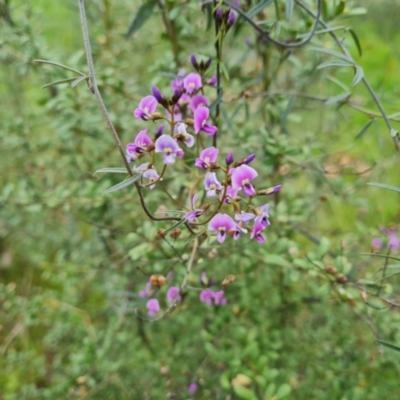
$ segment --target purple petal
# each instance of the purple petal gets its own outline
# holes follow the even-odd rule
[[[193,97],[190,102],[190,108],[193,112],[195,110],[200,106],[208,106],[209,102],[206,96],[198,94],[198,95],[193,96]]]
[[[234,229],[235,227],[235,223],[232,218],[228,215],[227,214],[217,213],[210,221],[208,227],[209,230],[213,231],[218,230],[221,228],[225,228],[226,232]]]
[[[214,293],[212,290],[208,289],[205,289],[201,291],[200,296],[200,301],[205,303],[209,305],[211,305],[213,301],[214,297]]]
[[[194,112],[194,129],[196,134],[200,132],[200,131],[203,127],[204,126],[209,115],[209,110],[208,108],[203,106],[199,106]]]
[[[147,304],[146,302],[146,307],[148,310],[148,316],[152,317],[153,316],[157,314],[160,310],[160,308],[158,300],[153,298],[153,299],[148,300]]]
[[[211,136],[215,134],[218,130],[218,128],[217,127],[212,125],[204,124],[202,131],[206,133],[207,135]]]
[[[256,170],[251,167],[247,165],[242,165],[234,169],[232,176],[232,186],[235,190],[236,189],[242,188],[252,180],[258,176],[258,174]],[[255,188],[248,188],[248,192],[253,192],[251,191]]]
[[[170,302],[177,301],[175,302],[180,302],[182,301],[182,297],[180,294],[180,288],[176,286],[173,286],[169,288],[167,292],[167,301]]]
[[[185,88],[186,92],[190,94],[196,91],[202,87],[202,83],[200,74],[194,73],[190,73],[184,78],[183,83],[183,87]]]
[[[153,142],[149,136],[147,134],[147,129],[140,131],[138,135],[137,135],[135,139],[134,144],[141,147],[154,144],[153,143]]]
[[[196,193],[193,195],[192,202],[192,209],[195,210],[195,206],[198,199],[198,195],[199,197],[198,193]]]
[[[243,190],[246,196],[253,197],[256,193],[254,186],[252,184],[248,183],[243,186]]]
[[[224,292],[225,291],[221,290],[214,293],[214,300],[215,304],[224,305],[228,302],[224,296]]]
[[[144,113],[149,114],[153,113],[156,109],[158,103],[156,98],[153,96],[150,95],[145,97],[140,101],[139,106],[138,108],[142,110]]]
[[[243,211],[242,210],[241,214],[236,214],[235,216],[235,220],[244,222],[246,223],[255,218],[255,215],[252,213],[247,213]]]
[[[175,153],[176,152],[180,149],[176,141],[171,136],[167,135],[164,134],[157,139],[155,145],[155,151],[158,152],[171,152]]]

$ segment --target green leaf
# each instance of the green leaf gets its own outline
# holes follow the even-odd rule
[[[345,92],[332,97],[325,101],[325,105],[331,105],[342,101],[346,99],[350,96],[350,93],[346,92]]]
[[[72,82],[76,80],[76,78],[66,78],[68,79],[64,79],[52,82],[47,84],[43,86],[42,85],[42,89],[49,87],[54,86],[61,84]]]
[[[354,78],[352,82],[351,86],[355,86],[356,85],[361,81],[364,76],[364,72],[362,67],[358,66],[355,66],[356,70]]]
[[[358,37],[353,29],[348,29],[348,31],[352,37],[353,40],[356,46],[360,57],[362,56],[362,50],[360,42],[358,38]]]
[[[129,178],[110,188],[105,191],[105,193],[110,193],[119,190],[128,186],[137,181],[141,178],[142,175],[141,174],[137,174],[137,175],[132,176]]]
[[[255,400],[258,398],[254,396],[250,389],[246,388],[242,386],[234,386],[233,389],[234,392],[236,396],[237,396],[241,399],[246,400]]]
[[[283,383],[278,389],[275,396],[277,400],[280,400],[287,396],[291,394],[292,390],[291,386],[287,383]]]
[[[107,168],[102,168],[95,171],[94,175],[98,173],[122,173],[127,174],[127,170],[126,168],[118,167],[105,167]]]
[[[146,0],[142,6],[140,6],[127,32],[125,36],[127,39],[131,36],[143,26],[151,16],[154,10],[154,8],[156,4],[156,0]]]
[[[274,254],[268,254],[265,258],[264,260],[265,264],[270,265],[274,265],[286,268],[290,268],[291,267],[291,263],[288,261],[282,256]]]
[[[354,67],[354,64],[347,62],[349,61],[331,60],[333,61],[325,62],[317,66],[317,69],[321,69],[323,68],[335,66],[340,67]]]
[[[350,63],[354,64],[352,59],[343,54],[339,53],[335,51],[323,48],[311,48],[310,51],[315,51],[326,54],[331,55],[338,58],[342,59]]]
[[[82,76],[76,79],[72,82],[71,87],[73,88],[83,81],[88,79],[90,78],[86,76]]]
[[[399,193],[400,193],[400,188],[389,185],[378,183],[367,183],[368,185],[373,186],[374,186],[390,190],[395,191]]]
[[[369,128],[374,122],[374,119],[370,119],[363,127],[356,136],[355,139],[359,139]]]
[[[265,8],[272,4],[274,0],[263,0],[247,13],[247,17],[250,19],[257,15],[260,12]]]
[[[286,0],[286,17],[288,21],[290,21],[292,17],[293,14],[294,2],[293,0]]]
[[[174,230],[175,229],[176,229],[182,225],[186,222],[186,219],[184,218],[181,220],[176,224],[164,231],[163,230],[163,234],[166,234]]]
[[[220,93],[217,98],[213,101],[209,107],[210,112],[213,112],[215,110],[216,106],[222,102],[223,94],[224,94],[222,89],[220,92]]]
[[[375,341],[380,344],[384,346],[392,349],[396,351],[400,351],[400,346],[395,345],[391,343],[389,343],[379,339],[376,339]]]
[[[46,60],[36,59],[38,60],[34,60],[33,63],[39,63],[52,65],[57,66],[61,68],[65,69],[83,76],[85,76],[87,75],[75,69],[64,65],[56,62]],[[74,79],[76,78],[71,78]]]
[[[222,72],[228,82],[230,79],[230,78],[228,70],[225,64],[221,60],[220,65]]]
[[[341,15],[343,12],[345,8],[345,2],[342,0],[341,0],[337,6],[336,7],[334,14],[335,17]]]

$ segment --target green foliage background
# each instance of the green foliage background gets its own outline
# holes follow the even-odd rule
[[[380,119],[338,103],[329,105],[288,92],[331,98],[343,91],[330,77],[351,86],[352,70],[315,67],[327,58],[307,48],[295,51],[274,75],[280,55],[273,47],[257,48],[253,31],[245,26],[231,30],[224,46],[225,90],[220,129],[223,154],[233,149],[238,156],[257,153],[256,165],[267,186],[284,182],[280,198],[272,199],[272,222],[265,247],[246,243],[225,246],[205,245],[199,250],[190,283],[196,287],[201,270],[219,282],[232,273],[237,279],[226,291],[228,306],[212,308],[198,302],[198,292],[189,292],[184,302],[164,318],[151,324],[145,317],[145,301],[137,296],[151,274],[174,272],[173,285],[183,277],[190,249],[186,244],[187,233],[177,240],[155,240],[157,229],[169,227],[146,220],[132,188],[105,196],[104,191],[121,180],[119,176],[93,174],[98,168],[122,165],[94,98],[83,83],[72,89],[68,84],[41,89],[45,83],[74,76],[69,71],[33,63],[34,58],[52,60],[86,72],[86,64],[76,1],[0,1],[0,112],[0,399],[188,399],[187,385],[195,381],[200,385],[195,399],[327,399],[356,400],[397,399],[400,395],[399,354],[375,344],[375,337],[400,344],[398,312],[379,299],[370,298],[368,307],[354,283],[378,281],[384,260],[359,254],[370,251],[370,243],[380,226],[399,226],[399,194],[365,185],[370,181],[400,186],[399,164],[390,137]],[[189,57],[195,50],[200,57],[214,56],[212,29],[206,29],[206,16],[200,12],[198,2],[167,2],[170,20],[175,24],[178,48],[173,47],[157,13],[127,41],[124,36],[141,2],[122,0],[87,0],[87,9],[99,86],[124,145],[144,126],[132,117],[132,110],[154,84],[167,91],[169,80],[179,67],[189,70]],[[364,49],[361,59],[348,33],[345,41],[391,115],[399,111],[400,36],[395,18],[400,9],[397,1],[358,3],[347,1],[343,16],[331,23],[353,27]],[[378,111],[360,84],[352,90],[351,101],[354,107]],[[392,276],[382,288],[382,298],[394,300],[399,290],[398,276]],[[153,211],[161,204],[168,206],[168,199],[155,191],[145,195]],[[293,25],[282,24],[283,36],[289,29],[309,31],[299,15],[295,13]],[[339,284],[323,267],[335,266],[351,283]],[[269,89],[277,95],[251,98],[237,96],[245,89],[251,94]],[[316,47],[334,48],[328,37],[320,35],[312,41]],[[367,16],[344,18],[361,4],[369,9]],[[371,116],[375,123],[356,139]],[[12,22],[5,20],[5,4],[11,8]],[[158,294],[165,310],[165,287]],[[244,44],[245,38],[251,38],[253,49]]]

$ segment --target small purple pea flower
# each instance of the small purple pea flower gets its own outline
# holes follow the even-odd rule
[[[171,83],[171,87],[174,92],[177,91],[182,91],[183,87],[183,77],[185,76],[185,72],[184,70],[180,70],[177,75],[177,76]]]
[[[242,165],[236,168],[235,168],[232,174],[232,187],[235,189],[243,189],[245,195],[250,197],[256,194],[254,187],[250,182],[251,180],[255,179],[258,175],[257,171],[251,167],[246,165]]]
[[[195,70],[196,68],[196,71],[199,67],[199,64],[198,63],[195,55],[191,55],[190,59],[191,63]]]
[[[227,22],[228,27],[231,27],[234,23],[236,19],[236,13],[232,10],[230,10],[229,13],[228,17]]]
[[[189,147],[189,148],[193,146],[195,141],[193,136],[188,133],[186,129],[186,125],[182,122],[180,122],[176,124],[176,132],[183,138],[183,142],[187,145],[185,146]]]
[[[214,293],[214,303],[217,305],[225,305],[227,303],[227,299],[224,296],[224,292],[225,291],[221,290]]]
[[[247,233],[247,230],[243,228],[240,224],[236,224],[235,227],[235,229],[233,231],[233,238],[235,241],[239,239],[241,234],[243,233]]]
[[[184,78],[183,82],[183,86],[187,93],[190,94],[198,90],[202,87],[202,83],[201,76],[197,73],[190,73]]]
[[[228,186],[226,190],[224,202],[226,204],[231,204],[235,197],[236,197],[239,190],[240,189],[233,189],[232,186]]]
[[[181,157],[185,154],[179,147],[175,139],[170,136],[166,135],[162,135],[156,140],[155,147],[155,152],[161,152],[164,154],[163,161],[165,165],[169,165],[175,163],[175,156]]]
[[[152,317],[157,314],[160,310],[160,308],[158,300],[154,298],[153,298],[149,300],[148,301],[146,304],[146,308],[148,309],[148,313],[147,313],[149,317]]]
[[[232,152],[230,152],[226,157],[225,162],[226,160],[226,163],[228,166],[232,164],[234,160],[234,156]]]
[[[256,221],[254,224],[253,229],[250,236],[253,240],[254,238],[260,243],[265,243],[266,241],[265,237],[263,236],[262,231],[265,230],[266,226],[263,225],[260,221]]]
[[[205,303],[208,305],[212,305],[214,298],[214,293],[212,290],[208,289],[205,289],[201,291],[200,296],[200,301]]]
[[[173,286],[169,288],[167,292],[167,301],[170,302],[176,302],[178,303],[182,301],[182,297],[180,293],[180,288],[176,286]]]
[[[150,95],[145,97],[140,101],[139,106],[139,107],[134,110],[134,115],[136,118],[140,118],[146,121],[150,119],[151,118],[151,114],[155,112],[158,103],[156,98],[155,97]]]
[[[146,152],[147,148],[147,146],[153,145],[153,141],[151,139],[147,134],[147,129],[146,129],[139,132],[134,141],[134,143],[130,143],[126,145],[127,158],[128,162],[135,161],[137,157],[138,154],[142,154]]]
[[[208,169],[210,166],[216,162],[217,157],[219,153],[219,149],[213,146],[210,147],[205,149],[200,153],[200,157],[196,159],[195,163],[195,167],[196,166],[203,169]]]
[[[251,154],[245,158],[245,164],[248,164],[252,162],[256,157],[257,156],[253,153],[254,154]]]
[[[235,220],[241,222],[245,223],[246,224],[251,220],[255,218],[255,215],[252,213],[248,213],[243,211],[242,210],[240,214],[235,214]]]
[[[207,82],[209,86],[215,86],[217,83],[217,76],[215,75],[211,77],[208,82]]]
[[[192,211],[188,212],[190,213],[185,214],[185,218],[186,220],[191,222],[192,221],[199,217],[203,212],[203,210],[202,209],[194,208],[196,207],[196,203],[198,199],[198,195],[197,193],[193,195],[192,202]]]
[[[226,214],[218,213],[211,219],[209,223],[208,228],[210,231],[218,231],[217,238],[217,239],[219,243],[223,243],[225,241],[227,232],[228,232],[235,229],[236,225],[232,218],[228,215]]]
[[[147,179],[149,179],[150,183],[149,188],[152,189],[155,187],[155,183],[154,182],[158,181],[159,177],[159,176],[155,169],[152,168],[147,170],[143,173],[143,177]]]
[[[194,129],[196,134],[197,134],[201,131],[205,132],[208,135],[213,135],[217,132],[218,128],[216,126],[210,125],[206,123],[209,116],[209,110],[208,108],[203,106],[198,106],[194,111]]]
[[[381,238],[376,237],[376,238],[373,239],[371,243],[372,251],[375,252],[379,251],[382,248],[383,242]]]
[[[222,188],[222,186],[218,180],[215,172],[207,172],[204,183],[205,189],[206,191],[207,189],[207,197],[209,198],[214,197],[217,195],[217,191],[220,191]]]
[[[398,236],[398,234],[397,229],[387,229],[386,232],[388,236],[389,242],[389,247],[392,252],[397,252],[397,251],[400,247],[400,239]]]
[[[192,395],[196,393],[198,389],[198,385],[194,382],[191,382],[188,386],[187,390],[190,395]]]
[[[262,206],[256,208],[257,216],[254,222],[259,222],[265,227],[269,226],[270,225],[269,216],[269,204],[266,204]]]

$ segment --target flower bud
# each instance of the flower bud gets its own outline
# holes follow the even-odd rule
[[[235,277],[234,275],[227,275],[229,276],[225,277],[222,283],[222,287],[225,289],[228,285],[229,286],[233,281],[234,283]]]
[[[197,72],[199,68],[199,65],[195,56],[196,55],[191,55],[190,60],[192,65]]]
[[[271,195],[277,193],[282,189],[283,185],[280,184],[266,189],[261,189],[263,190],[258,191],[258,195]]]
[[[165,237],[165,232],[164,234],[165,230],[163,229],[159,229],[156,234],[155,238],[159,240],[162,239],[166,238]]]
[[[150,277],[150,281],[151,285],[158,287],[162,287],[166,282],[167,281],[166,277],[160,274],[154,274]]]
[[[213,75],[215,76],[213,76],[209,79],[208,84],[210,86],[215,86],[217,83],[217,76]]]
[[[232,152],[230,152],[227,156],[225,160],[227,165],[228,165],[228,166],[232,164],[234,160],[234,157]]]
[[[160,125],[157,129],[155,137],[155,139],[159,138],[163,133],[164,125]]]
[[[324,268],[325,272],[326,272],[331,275],[336,275],[337,271],[336,267],[335,267],[332,265],[326,265]]]
[[[227,23],[228,27],[231,27],[234,23],[236,19],[236,13],[232,10],[230,10],[229,13]]]
[[[171,231],[169,235],[174,239],[176,239],[181,236],[182,231],[180,231],[182,230],[178,228]]]
[[[248,164],[252,162],[256,157],[255,153],[250,155],[245,158],[245,164]]]
[[[223,17],[223,12],[221,8],[219,6],[215,12],[215,16],[218,21],[221,21]]]
[[[204,64],[204,71],[206,71],[209,67],[211,64],[212,60],[210,57]]]
[[[348,281],[347,277],[343,274],[338,274],[336,278],[336,281],[339,283],[344,284]]]
[[[152,93],[155,98],[156,98],[157,102],[164,106],[164,104],[167,104],[167,102],[166,100],[159,89],[155,86],[153,86],[152,89]]]
[[[171,100],[171,102],[174,106],[179,101],[183,93],[181,90],[175,90]]]

